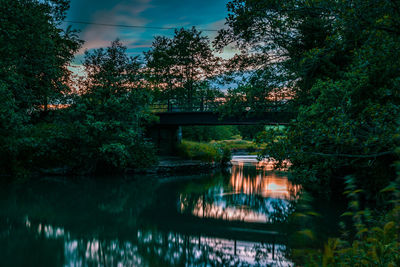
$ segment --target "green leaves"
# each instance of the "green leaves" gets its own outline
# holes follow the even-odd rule
[[[215,43],[219,48],[234,42],[243,54],[231,60],[231,65],[240,67],[238,73],[247,71],[242,83],[235,89],[230,90],[230,100],[224,108],[227,114],[244,115],[243,109],[240,104],[246,101],[247,113],[265,111],[268,104],[267,98],[270,92],[286,89],[294,96],[290,100],[293,109],[297,112],[297,118],[278,137],[276,133],[264,132],[259,142],[267,142],[267,149],[261,154],[266,157],[273,157],[280,161],[286,158],[292,162],[291,170],[295,172],[299,182],[315,187],[316,181],[321,185],[329,186],[332,177],[343,177],[352,174],[372,199],[379,190],[379,184],[385,185],[394,175],[393,161],[397,158],[391,153],[399,144],[397,139],[400,98],[398,87],[399,83],[400,55],[399,48],[400,38],[394,26],[400,20],[394,1],[357,1],[353,3],[342,1],[255,1],[235,0],[228,4],[227,29],[220,32]],[[363,155],[378,155],[374,157],[363,157]],[[256,100],[265,101],[260,106]],[[269,55],[276,55],[279,59],[273,58]]]
[[[200,160],[206,162],[214,162],[218,163],[225,164],[230,161],[231,157],[231,153],[229,149],[225,145],[216,143],[202,143],[190,141],[184,141],[178,146],[178,152],[181,157],[189,159]]]
[[[82,146],[76,149],[77,158],[86,158],[90,166],[80,166],[96,171],[106,171],[117,170],[122,171],[128,168],[134,168],[148,166],[154,164],[155,158],[153,146],[144,137],[143,126],[152,120],[148,105],[150,101],[149,92],[142,82],[143,75],[140,70],[140,64],[137,58],[127,57],[126,49],[118,39],[105,49],[98,49],[91,52],[86,52],[84,64],[87,76],[81,80],[81,86],[82,94],[76,97],[74,105],[69,110],[70,119],[79,121],[80,131],[85,134],[69,137],[79,139]]]
[[[201,35],[203,34],[194,27],[188,30],[182,29],[176,30],[173,38],[169,38],[160,36],[155,37],[151,50],[145,53],[146,65],[148,71],[146,72],[147,80],[151,86],[161,93],[156,94],[157,100],[175,99],[180,104],[185,103],[191,105],[194,103],[196,98],[203,97],[212,97],[217,94],[217,90],[212,90],[209,80],[216,76],[218,71],[221,59],[213,55],[208,37]]]
[[[81,42],[77,37],[74,30],[69,29],[65,31],[58,28],[59,24],[64,17],[68,5],[68,1],[59,1],[52,3],[33,0],[16,1],[2,0],[0,7],[0,17],[5,20],[0,26],[0,79],[6,82],[8,87],[13,93],[17,104],[24,112],[28,109],[44,107],[45,110],[48,104],[54,104],[68,88],[65,83],[69,81],[69,72],[66,67],[80,46]]]
[[[70,72],[67,68],[75,53],[80,48],[81,42],[74,31],[70,28],[65,31],[59,28],[69,6],[68,1],[64,0],[50,1],[26,0],[0,0],[0,96],[0,161],[5,164],[0,164],[0,173],[14,174],[24,173],[31,167],[32,159],[40,146],[38,143],[40,138],[30,136],[31,131],[35,131],[33,124],[44,122],[49,114],[49,105],[65,104],[65,94],[69,93]]]

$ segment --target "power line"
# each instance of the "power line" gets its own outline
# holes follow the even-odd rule
[[[64,22],[76,24],[94,25],[99,26],[114,27],[131,28],[135,28],[150,29],[169,30],[173,30],[178,29],[180,28],[172,27],[158,27],[148,26],[130,25],[114,24],[100,23],[88,22],[82,21],[78,21],[66,20],[68,21],[64,21]],[[219,30],[215,29],[197,29],[200,31],[205,31],[216,32]]]

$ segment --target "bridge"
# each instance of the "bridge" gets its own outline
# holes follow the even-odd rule
[[[234,105],[235,112],[228,113],[224,108],[228,100],[224,97],[217,97],[213,98],[195,98],[190,101],[179,99],[168,99],[164,101],[159,101],[151,105],[151,109],[155,115],[159,116],[159,121],[150,129],[151,137],[156,144],[161,154],[170,154],[181,140],[181,126],[200,126],[235,125],[256,125],[260,124],[269,125],[286,125],[295,115],[291,112],[287,111],[287,101],[283,100],[267,101],[243,101]]]

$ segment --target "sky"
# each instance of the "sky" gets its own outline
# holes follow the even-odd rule
[[[134,25],[150,27],[179,27],[190,28],[195,25],[198,29],[220,29],[224,27],[225,18],[227,14],[226,4],[229,0],[118,0],[71,0],[70,9],[67,15],[66,21],[79,21],[95,23],[126,25]],[[128,54],[132,56],[140,55],[151,47],[154,36],[160,35],[172,37],[174,30],[130,28],[77,24],[66,22],[64,26],[71,25],[76,29],[81,30],[80,37],[85,42],[82,48],[78,53],[73,64],[80,65],[83,58],[84,51],[107,46],[118,37],[128,49]],[[232,56],[233,51],[227,49],[221,56],[226,58]],[[213,40],[217,33],[205,31],[203,33]]]

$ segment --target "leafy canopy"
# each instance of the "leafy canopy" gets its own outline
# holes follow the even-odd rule
[[[190,29],[183,29],[175,30],[175,34],[173,38],[159,36],[155,37],[152,47],[145,55],[148,71],[148,79],[154,89],[161,94],[156,94],[158,99],[178,99],[178,101],[192,103],[196,97],[205,97],[214,95],[216,91],[211,89],[210,81],[218,72],[221,59],[213,55],[208,37],[201,35],[203,34],[194,27]]]
[[[379,188],[395,177],[393,163],[397,158],[393,151],[399,144],[399,63],[398,49],[400,42],[398,29],[400,18],[399,1],[293,1],[287,0],[281,1],[269,0],[263,1],[235,0],[228,3],[227,29],[221,30],[214,44],[220,49],[229,44],[234,44],[243,53],[231,61],[232,68],[246,66],[249,74],[241,86],[232,92],[232,99],[243,98],[253,98],[261,92],[270,92],[274,90],[288,90],[290,94],[289,103],[298,116],[285,130],[270,130],[259,136],[259,142],[266,142],[268,145],[262,156],[278,159],[282,164],[284,159],[289,159],[299,181],[319,188],[319,185],[329,186],[333,177],[343,177],[350,174],[355,176],[360,186],[373,197]],[[257,111],[261,108],[253,105],[251,108]]]

